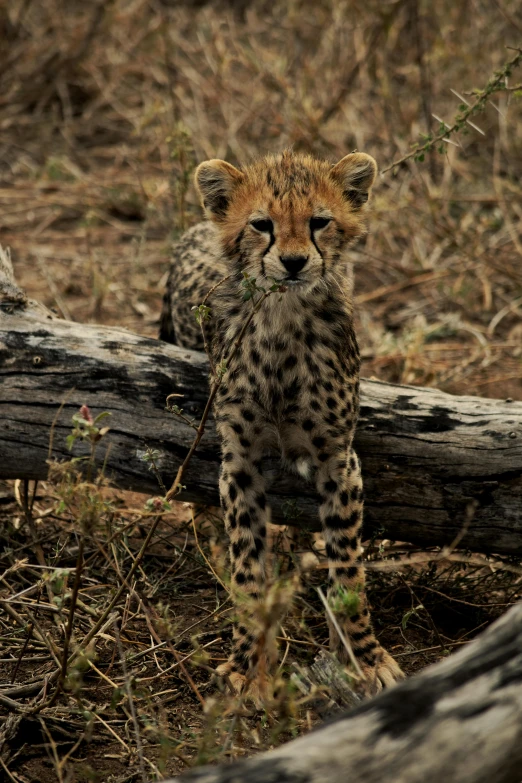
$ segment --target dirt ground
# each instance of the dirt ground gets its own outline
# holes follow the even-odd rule
[[[522,41],[522,11],[515,0],[430,4],[415,0],[352,2],[341,0],[199,4],[136,0],[90,2],[16,0],[0,10],[0,243],[11,248],[17,280],[30,296],[77,322],[119,325],[155,337],[172,241],[202,216],[190,180],[197,161],[220,156],[235,163],[290,145],[336,160],[355,148],[374,154],[383,170],[448,125],[516,52]],[[328,629],[316,588],[322,581],[320,568],[294,583],[295,564],[321,543],[275,532],[274,594],[285,613],[278,632],[281,667],[275,692],[262,711],[234,697],[212,672],[225,659],[231,638],[223,527],[218,511],[177,504],[162,510],[144,496],[106,488],[102,477],[88,484],[65,467],[39,486],[0,482],[0,778],[16,782],[156,780],[194,765],[256,753],[308,730],[324,717],[327,700],[304,698],[289,679],[328,643]],[[398,163],[380,178],[375,189],[369,233],[353,250],[356,279],[357,326],[363,357],[363,376],[436,387],[455,394],[522,399],[522,253],[521,216],[522,133],[520,89],[522,66],[502,75],[505,89],[489,94],[484,109],[432,150]],[[460,561],[443,559],[435,546],[417,566],[406,562],[418,549],[405,543],[368,541],[369,591],[377,634],[409,675],[459,648],[521,596],[517,563],[463,553]],[[65,691],[54,692],[65,653],[76,655],[67,667]],[[132,570],[151,524],[158,525],[138,567]],[[394,570],[379,568],[393,558]]]

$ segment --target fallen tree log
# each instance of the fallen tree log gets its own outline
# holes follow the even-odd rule
[[[177,393],[185,415],[199,417],[208,394],[206,356],[140,336],[123,329],[77,324],[56,318],[41,306],[28,300],[0,264],[0,478],[46,479],[50,437],[53,430],[52,457],[59,460],[71,458],[64,441],[71,430],[71,416],[85,403],[96,413],[110,411],[109,453],[99,448],[99,465],[106,459],[106,473],[116,485],[147,493],[160,493],[157,480],[143,459],[148,447],[156,451],[156,463],[167,487],[193,440],[194,430],[164,408],[167,395]],[[522,554],[522,403],[450,395],[434,390],[363,380],[360,419],[355,444],[362,461],[366,493],[365,534],[429,545],[450,543],[460,536],[460,546],[477,551]],[[284,473],[275,457],[266,463],[274,521],[317,528],[317,498],[314,488],[297,477]],[[185,489],[180,499],[218,505],[219,444],[212,420],[184,477]],[[77,444],[72,454],[87,453]]]
[[[444,780],[465,783],[520,783],[522,766],[522,604],[513,608],[466,648],[312,733],[297,739],[275,750],[247,760],[219,767],[194,770],[166,783],[315,783],[439,783]]]

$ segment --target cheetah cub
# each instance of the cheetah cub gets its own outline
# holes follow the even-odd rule
[[[191,307],[200,304],[212,286],[228,276],[210,297],[212,317],[206,326],[215,367],[230,356],[234,344],[252,310],[251,301],[243,302],[244,271],[266,290],[280,280],[286,291],[268,296],[250,322],[233,360],[229,363],[215,401],[215,418],[222,445],[222,464],[219,488],[229,538],[233,588],[255,597],[264,589],[266,524],[269,518],[262,467],[263,456],[269,449],[278,448],[285,465],[314,480],[321,502],[319,511],[329,564],[329,591],[343,587],[359,593],[359,611],[344,621],[344,630],[365,675],[376,691],[404,677],[399,666],[374,636],[364,589],[365,575],[360,561],[363,496],[360,466],[352,444],[359,406],[359,352],[353,325],[352,284],[347,258],[348,245],[364,231],[363,214],[377,171],[375,160],[367,154],[351,153],[334,165],[288,150],[280,155],[266,157],[240,170],[221,160],[204,161],[196,170],[195,182],[209,220],[188,230],[176,248],[161,317],[161,338],[188,348],[203,349],[203,340]],[[234,646],[228,662],[219,668],[240,687],[246,678],[252,682],[258,665],[258,640],[241,623],[234,631]],[[330,629],[331,646],[344,663],[348,655],[334,628]]]

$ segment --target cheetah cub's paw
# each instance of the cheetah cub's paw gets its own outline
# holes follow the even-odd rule
[[[383,647],[378,653],[379,658],[375,666],[368,666],[363,664],[361,668],[367,679],[368,688],[371,695],[378,693],[384,688],[388,688],[405,679],[405,675],[396,661]]]
[[[257,709],[261,709],[264,701],[266,701],[267,689],[267,683],[262,681],[262,679],[259,675],[251,679],[240,673],[234,670],[230,663],[225,663],[216,668],[216,673],[220,676],[227,677],[236,695],[241,695],[248,701],[253,702]]]

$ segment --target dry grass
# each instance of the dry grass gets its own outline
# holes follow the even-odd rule
[[[248,754],[278,744],[311,727],[328,713],[327,696],[301,696],[288,677],[328,646],[328,628],[316,588],[324,578],[324,558],[307,536],[287,541],[285,532],[275,536],[273,566],[280,575],[259,607],[248,607],[253,621],[274,632],[276,618],[283,617],[278,635],[280,668],[262,710],[234,695],[212,674],[231,646],[230,603],[224,562],[223,527],[220,517],[179,504],[168,507],[161,501],[107,489],[102,478],[84,481],[73,463],[54,470],[53,480],[39,486],[35,498],[23,482],[15,486],[16,502],[5,492],[2,569],[0,576],[0,673],[0,707],[4,713],[2,759],[17,781],[117,780],[155,780],[191,765]],[[378,635],[409,674],[464,644],[519,597],[522,567],[514,562],[437,551],[419,552],[412,546],[373,541],[368,548],[368,573]],[[319,557],[319,568],[296,581],[295,567],[313,550]]]
[[[516,0],[464,0],[460,2],[305,0],[200,7],[150,0],[91,2],[15,0],[0,9],[0,242],[11,246],[18,280],[28,293],[73,320],[121,324],[141,333],[155,335],[171,240],[201,216],[190,181],[195,162],[221,156],[235,163],[290,145],[335,159],[355,148],[373,153],[383,169],[406,155],[423,134],[439,132],[440,118],[450,125],[464,100],[514,54],[505,47],[522,45],[522,14]],[[225,657],[230,635],[226,589],[217,585],[208,563],[218,569],[223,547],[221,523],[206,512],[199,515],[197,541],[188,508],[174,506],[161,514],[153,503],[63,474],[38,489],[33,507],[23,491],[0,490],[3,554],[0,566],[2,706],[6,716],[2,762],[14,781],[150,779],[205,760],[249,753],[307,729],[316,719],[314,711],[282,685],[265,713],[256,713],[229,694],[218,692],[210,670]],[[521,257],[522,103],[514,90],[493,94],[486,110],[469,126],[421,161],[410,159],[385,174],[376,187],[370,234],[354,248],[359,333],[366,374],[395,382],[433,385],[454,393],[520,397],[522,389],[522,284]],[[399,558],[399,569],[372,571],[371,595],[379,635],[410,673],[462,643],[520,596],[518,566],[475,557],[422,560],[411,547],[374,542],[368,551],[372,560]],[[280,643],[286,670],[309,661],[328,639],[322,608],[313,587],[321,571],[297,595]],[[58,692],[69,626],[71,631],[66,693]],[[136,562],[153,519],[158,523],[141,562]],[[522,83],[522,69],[512,73],[508,85]],[[278,560],[283,568],[291,558],[283,547]],[[118,590],[122,598],[106,613]]]

